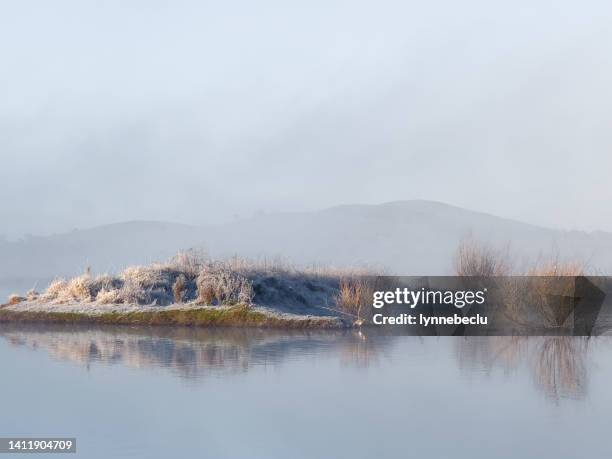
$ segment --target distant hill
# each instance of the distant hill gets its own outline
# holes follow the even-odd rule
[[[562,256],[579,257],[595,267],[610,273],[612,266],[612,234],[557,231],[430,201],[403,201],[376,205],[348,205],[312,212],[264,214],[226,224],[208,227],[198,227],[173,223],[144,221],[120,223],[46,237],[32,237],[18,242],[0,243],[0,283],[18,279],[44,279],[58,275],[66,276],[81,272],[89,265],[96,272],[115,271],[129,264],[166,259],[181,249],[204,246],[212,256],[278,257],[297,264],[365,265],[385,269],[390,273],[405,274],[447,274],[451,272],[453,255],[460,240],[470,234],[477,239],[500,245],[511,243],[512,250],[524,257],[557,252]]]
[[[461,240],[468,236],[501,248],[509,247],[510,252],[516,254],[519,265],[523,260],[556,254],[562,257],[578,258],[602,270],[612,271],[612,233],[568,231],[554,230],[430,201],[415,200],[393,202],[377,205],[346,205],[313,212],[264,214],[233,224],[208,229],[207,240],[216,255],[228,256],[234,254],[253,256],[268,256],[279,254],[290,260],[305,263],[314,262],[339,265],[365,265],[387,269],[391,273],[410,275],[431,275],[451,273],[454,255]]]

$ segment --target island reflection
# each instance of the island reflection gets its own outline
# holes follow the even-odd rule
[[[537,388],[549,399],[556,402],[564,398],[581,399],[586,395],[588,386],[589,353],[594,345],[611,343],[607,337],[590,338],[580,337],[409,337],[387,336],[371,332],[345,331],[286,331],[230,328],[224,329],[121,327],[87,327],[71,325],[43,325],[3,324],[0,328],[0,336],[12,345],[45,351],[58,360],[75,362],[87,367],[96,363],[109,365],[116,364],[132,368],[162,368],[179,377],[197,381],[207,377],[245,372],[255,367],[278,366],[284,362],[308,356],[315,358],[329,356],[337,358],[341,365],[366,369],[386,359],[391,361],[392,347],[403,340],[405,345],[416,348],[416,352],[426,352],[423,343],[427,340],[440,341],[440,345],[450,344],[461,372],[475,373],[487,376],[498,370],[511,379],[520,371],[527,371]]]
[[[155,327],[115,327],[111,326],[89,327],[70,325],[22,325],[3,324],[0,328],[0,336],[11,344],[48,352],[55,359],[75,362],[88,367],[93,363],[118,364],[133,368],[164,368],[181,377],[197,380],[211,375],[243,372],[257,366],[276,366],[287,360],[307,355],[318,356],[328,354],[339,355],[342,364],[366,368],[375,361],[389,341],[373,341],[366,339],[365,334],[355,331],[288,331],[236,328],[210,329],[179,327],[175,328]]]

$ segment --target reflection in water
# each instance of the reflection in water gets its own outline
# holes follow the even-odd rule
[[[346,342],[341,347],[341,356],[342,363],[348,366],[353,366],[363,368],[368,368],[369,366],[377,361],[385,346],[385,343],[378,341],[369,339],[367,334],[359,331],[353,335],[354,339]]]
[[[481,369],[488,372],[497,367],[502,368],[504,372],[509,373],[517,370],[522,364],[527,366],[536,384],[550,399],[557,401],[561,398],[582,398],[586,395],[587,383],[587,361],[590,339],[585,337],[554,336],[548,337],[508,337],[474,337],[462,339],[457,342],[456,355],[462,368],[473,369]],[[602,337],[598,340],[607,339]]]
[[[585,338],[569,339],[565,337],[557,337],[544,340],[540,347],[535,365],[535,373],[537,380],[549,395],[557,399],[561,396],[583,396],[586,390],[586,366],[585,362],[587,354],[588,342]]]
[[[212,374],[247,371],[253,365],[275,365],[294,356],[315,355],[331,352],[339,353],[344,364],[360,367],[367,367],[375,361],[385,345],[390,344],[368,339],[362,333],[351,331],[282,331],[232,328],[221,329],[114,327],[46,326],[6,325],[0,326],[0,335],[12,344],[46,351],[55,358],[77,362],[88,366],[92,363],[119,364],[135,368],[165,368],[182,377],[196,379]]]
[[[398,340],[412,340],[407,344],[418,352],[427,352],[422,346],[424,338],[384,336],[373,332],[339,331],[282,331],[247,329],[142,328],[134,327],[90,327],[55,325],[5,325],[0,326],[0,336],[14,345],[44,350],[57,359],[73,361],[88,366],[93,363],[118,364],[134,368],[164,368],[181,377],[197,380],[212,375],[244,372],[255,366],[274,366],[288,360],[310,356],[337,355],[342,365],[363,368],[376,364]],[[556,402],[563,398],[583,399],[587,389],[587,360],[590,348],[597,340],[580,337],[452,337],[441,339],[453,345],[455,357],[462,371],[490,374],[494,369],[500,369],[510,378],[521,369],[526,369],[538,388],[549,398]]]

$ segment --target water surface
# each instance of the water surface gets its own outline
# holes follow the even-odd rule
[[[286,332],[232,329],[220,330],[153,328],[1,325],[0,330],[0,359],[2,363],[0,432],[5,436],[77,436],[79,453],[72,457],[95,458],[355,458],[428,457],[445,458],[610,457],[612,450],[607,435],[612,404],[612,342],[608,337],[590,338],[400,337],[358,332]]]

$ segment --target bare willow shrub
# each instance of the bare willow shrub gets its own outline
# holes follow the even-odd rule
[[[560,278],[563,277],[575,277],[584,275],[586,270],[585,264],[581,262],[573,260],[562,260],[557,256],[549,260],[543,262],[539,262],[527,272],[527,276],[536,276]]]
[[[338,294],[336,296],[336,304],[340,311],[347,313],[359,320],[367,319],[364,315],[371,304],[374,290],[372,285],[368,282],[367,278],[344,277],[340,281]]]
[[[573,309],[575,277],[584,275],[585,268],[583,263],[572,261],[562,261],[558,256],[538,262],[519,277],[511,277],[512,267],[509,254],[505,251],[495,250],[468,237],[460,243],[455,259],[455,271],[458,276],[491,277],[500,277],[498,284],[505,313],[507,317],[519,324],[526,325],[538,323],[544,326],[554,327],[561,326]]]
[[[511,271],[511,265],[510,258],[507,252],[495,250],[483,244],[477,242],[470,237],[461,241],[455,257],[455,269],[456,275],[460,276],[487,277],[508,275]]]
[[[524,282],[517,278],[509,276],[512,272],[512,263],[508,250],[497,250],[478,242],[471,238],[462,240],[457,250],[455,258],[455,271],[457,276],[466,277],[499,277],[498,281],[502,311],[514,322],[522,322],[525,318],[524,302],[521,297],[524,293]]]
[[[520,277],[505,277],[501,283],[505,311],[508,317],[519,325],[538,325],[546,327],[561,327],[574,308],[575,282],[576,277],[586,274],[584,264],[576,261],[562,261],[557,257],[553,257],[548,260],[538,262]]]
[[[538,314],[547,326],[561,326],[565,320],[573,310],[574,306],[575,286],[575,278],[585,274],[584,264],[576,261],[562,261],[558,256],[549,260],[538,263],[527,272],[530,281],[527,289],[528,303],[532,311]]]

